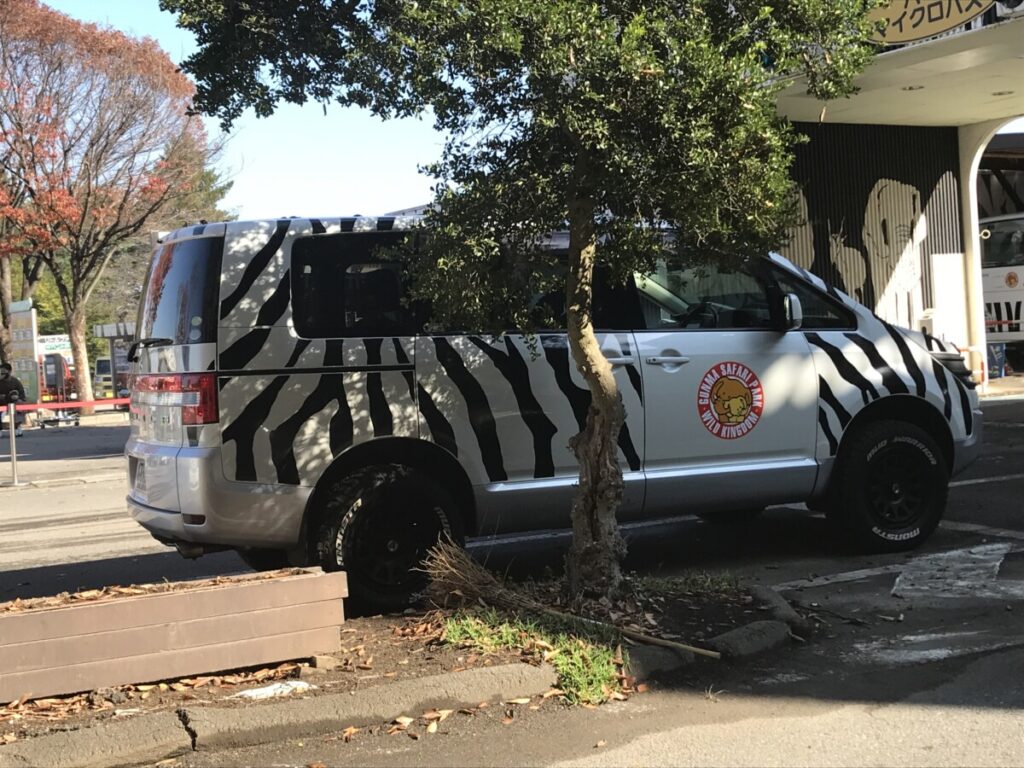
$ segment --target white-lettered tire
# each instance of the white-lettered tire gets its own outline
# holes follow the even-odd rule
[[[868,423],[847,438],[849,442],[842,448],[833,490],[826,514],[844,541],[862,551],[889,552],[913,549],[930,536],[940,521],[945,509],[948,491],[949,474],[942,453],[931,436],[916,425],[894,420]]]
[[[421,471],[398,465],[379,465],[358,470],[333,486],[315,539],[317,564],[327,571],[346,570],[351,604],[359,610],[400,611],[413,604],[428,584],[426,574],[419,570],[428,549],[443,537],[462,544],[464,535],[461,515],[451,495]]]

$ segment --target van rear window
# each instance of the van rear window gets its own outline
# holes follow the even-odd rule
[[[351,336],[366,337],[412,335],[417,332],[418,322],[414,312],[403,303],[404,290],[402,265],[395,254],[387,251],[399,247],[409,235],[405,232],[368,232],[313,236],[296,240],[292,250],[292,294],[293,320],[296,331],[302,338],[333,338]]]
[[[137,325],[137,338],[169,338],[175,344],[205,343],[216,341],[217,311],[223,238],[209,237],[184,240],[164,245],[157,250],[151,263]]]

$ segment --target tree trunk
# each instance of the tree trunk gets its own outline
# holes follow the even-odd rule
[[[566,298],[569,345],[578,370],[586,380],[592,398],[583,431],[569,440],[580,466],[579,486],[571,508],[572,544],[566,560],[568,588],[573,595],[611,596],[619,590],[622,579],[620,563],[627,549],[617,527],[616,514],[623,495],[624,483],[618,456],[618,437],[625,420],[625,411],[611,365],[604,356],[594,332],[591,313],[596,242],[593,200],[575,198],[569,204],[570,236]]]
[[[65,306],[65,317],[68,327],[76,373],[76,388],[79,400],[85,402],[91,402],[93,398],[93,393],[87,345],[85,308],[81,304],[73,309]],[[83,414],[89,414],[93,412],[93,407],[80,409]]]
[[[11,305],[13,300],[12,289],[11,263],[9,258],[0,256],[0,320],[2,320],[2,328],[0,328],[0,362],[10,362],[12,354],[10,330],[11,326]]]

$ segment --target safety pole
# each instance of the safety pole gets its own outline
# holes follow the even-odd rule
[[[16,407],[14,402],[8,404],[7,409],[7,419],[9,432],[10,446],[10,454],[12,473],[12,479],[10,485],[17,486],[21,484],[18,477],[16,446],[16,434],[17,428],[15,423],[16,415]]]

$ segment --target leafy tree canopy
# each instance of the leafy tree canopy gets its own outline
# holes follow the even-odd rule
[[[597,264],[620,278],[649,270],[666,248],[665,229],[672,229],[679,253],[735,258],[779,244],[790,218],[792,129],[776,112],[776,96],[795,77],[804,77],[808,91],[825,101],[845,95],[871,54],[869,12],[874,0],[303,0],[161,0],[161,7],[179,14],[179,24],[195,32],[201,49],[183,65],[199,81],[195,105],[229,123],[249,107],[268,116],[279,102],[332,101],[369,108],[382,117],[424,114],[447,136],[442,158],[426,170],[440,180],[428,218],[432,228],[428,256],[416,262],[416,293],[430,300],[440,321],[490,331],[531,325],[530,298],[564,281],[570,349],[592,395],[586,428],[571,442],[582,467],[573,515],[574,544],[568,560],[570,588],[612,593],[619,582],[617,559],[624,550],[613,520],[623,487],[615,440],[624,418],[615,378],[596,341],[591,319],[592,281]],[[542,248],[548,232],[568,231],[564,262]],[[339,151],[354,150],[339,140]]]

